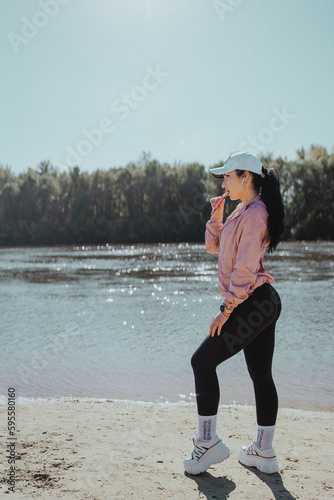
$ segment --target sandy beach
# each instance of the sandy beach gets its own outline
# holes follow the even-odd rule
[[[217,431],[231,449],[231,455],[225,462],[211,467],[207,472],[198,476],[189,476],[184,473],[182,460],[190,453],[192,446],[191,438],[196,428],[197,418],[194,404],[175,405],[139,403],[111,400],[64,400],[16,403],[16,441],[10,441],[7,428],[7,405],[1,405],[1,479],[0,498],[91,499],[164,499],[264,499],[333,499],[333,413],[280,409],[275,444],[280,467],[279,474],[267,475],[241,465],[236,458],[239,445],[250,443],[255,431],[255,408],[238,406],[220,407]],[[15,492],[8,490],[9,465],[7,457],[9,444],[15,443]]]

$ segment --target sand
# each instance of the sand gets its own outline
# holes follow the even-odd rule
[[[334,499],[333,468],[333,413],[280,409],[275,440],[275,445],[280,467],[279,474],[267,475],[242,465],[237,461],[237,452],[240,445],[249,443],[255,433],[255,408],[238,406],[220,407],[217,431],[231,449],[231,455],[225,462],[211,467],[199,476],[185,475],[182,462],[192,449],[192,439],[197,423],[195,404],[176,405],[136,403],[123,401],[69,400],[64,399],[30,403],[18,400],[16,404],[17,440],[10,441],[7,428],[7,406],[2,404],[0,408],[1,469],[0,498],[92,499],[164,499],[254,499],[258,500],[281,499]],[[9,465],[7,460],[9,443],[15,443],[15,493],[8,490]]]

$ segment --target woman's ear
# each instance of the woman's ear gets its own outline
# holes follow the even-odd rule
[[[243,184],[248,181],[250,177],[250,173],[247,171],[245,171],[243,175],[243,177],[241,183]]]

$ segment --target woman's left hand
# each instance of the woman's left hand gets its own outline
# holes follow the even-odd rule
[[[219,337],[222,328],[229,318],[221,312],[217,314],[210,324],[210,327],[209,336],[214,337],[216,331]]]

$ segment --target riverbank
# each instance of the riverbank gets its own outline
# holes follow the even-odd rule
[[[80,499],[103,500],[107,499],[128,500],[170,499],[181,500],[224,498],[240,500],[254,498],[258,500],[279,499],[332,499],[334,485],[332,479],[333,413],[280,409],[274,445],[281,469],[277,474],[267,475],[241,465],[237,459],[237,452],[240,445],[249,443],[255,433],[255,411],[253,407],[234,406],[220,407],[217,431],[231,449],[231,455],[224,463],[213,466],[204,474],[197,476],[184,475],[182,459],[190,453],[192,446],[191,438],[196,428],[197,420],[195,404],[154,404],[112,400],[57,399],[16,402],[16,440],[10,441],[7,429],[7,405],[0,405],[1,472],[0,497],[7,492],[10,466],[7,459],[9,443],[14,443],[15,455],[15,493],[10,492],[10,498]]]

